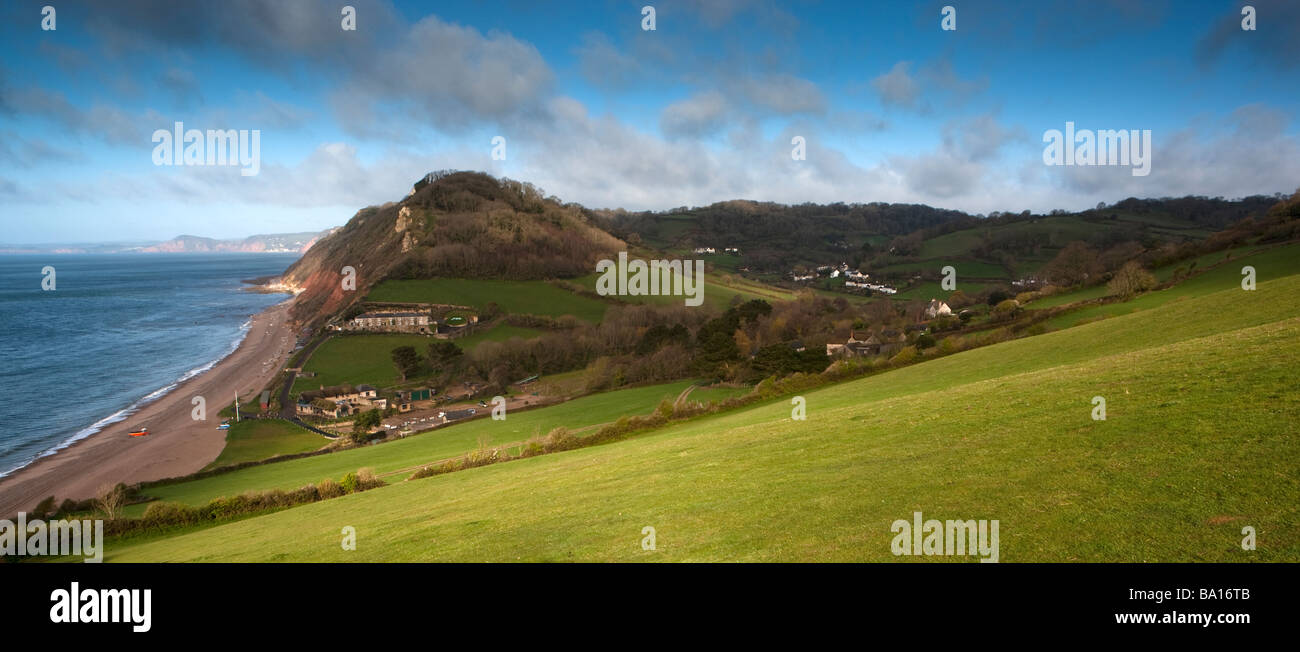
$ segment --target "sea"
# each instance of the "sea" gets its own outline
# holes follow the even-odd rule
[[[251,316],[290,297],[249,291],[242,281],[281,274],[300,254],[242,253],[206,254],[172,254],[0,255],[0,386],[6,395],[0,402],[0,478],[122,420],[233,352],[251,325]]]

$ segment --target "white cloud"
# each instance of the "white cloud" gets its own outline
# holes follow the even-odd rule
[[[704,92],[681,101],[669,105],[661,112],[660,127],[664,134],[671,138],[682,137],[692,138],[710,135],[720,130],[725,126],[729,108],[726,98],[719,92],[715,90]]]

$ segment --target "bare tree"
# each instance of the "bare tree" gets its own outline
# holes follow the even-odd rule
[[[1153,288],[1157,285],[1157,279],[1139,263],[1135,261],[1129,261],[1115,273],[1108,285],[1111,294],[1125,297],[1129,297]]]
[[[105,484],[98,489],[96,495],[95,504],[104,514],[108,520],[113,520],[119,517],[123,505],[125,501],[125,494],[120,485],[115,486],[110,484]]]

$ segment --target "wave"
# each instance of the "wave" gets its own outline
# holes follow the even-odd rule
[[[252,317],[240,325],[239,333],[227,351],[211,361],[187,371],[168,384],[136,400],[129,405],[109,415],[78,431],[68,438],[10,469],[0,472],[0,479],[28,466],[42,458],[52,455],[67,448],[77,442],[98,433],[108,426],[122,421],[149,404],[157,400],[185,382],[208,371],[235,352],[246,337],[252,326]]]

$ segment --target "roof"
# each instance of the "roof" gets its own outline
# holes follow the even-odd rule
[[[412,317],[425,316],[426,313],[415,311],[410,312],[395,312],[373,313],[364,313],[355,317],[355,319],[372,318]]]

